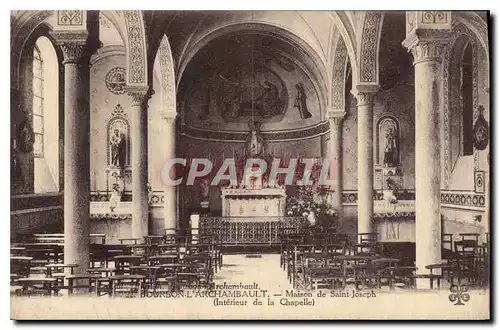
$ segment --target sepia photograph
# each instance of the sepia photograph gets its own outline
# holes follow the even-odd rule
[[[489,11],[402,10],[10,10],[10,319],[17,320],[491,320],[490,127],[491,16]]]

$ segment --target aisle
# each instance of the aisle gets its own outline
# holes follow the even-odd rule
[[[223,265],[221,270],[214,275],[214,281],[216,285],[228,284],[239,285],[252,285],[254,282],[258,284],[260,289],[267,290],[272,293],[278,293],[292,289],[292,285],[288,282],[285,271],[280,268],[280,258],[279,254],[261,254],[259,258],[249,258],[243,255],[224,255]]]

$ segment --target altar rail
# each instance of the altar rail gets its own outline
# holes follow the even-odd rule
[[[302,217],[201,217],[199,225],[201,235],[212,235],[224,246],[244,246],[267,245],[275,245],[280,244],[280,236],[286,228],[287,233],[300,232],[306,225],[306,220]]]

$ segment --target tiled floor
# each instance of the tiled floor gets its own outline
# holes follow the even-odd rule
[[[262,254],[249,258],[244,255],[224,255],[223,266],[221,270],[215,274],[214,279],[215,284],[222,284],[225,282],[228,284],[242,284],[250,285],[258,282],[259,288],[273,292],[280,292],[284,290],[292,289],[292,286],[287,279],[286,271],[280,268],[280,258],[279,254]]]

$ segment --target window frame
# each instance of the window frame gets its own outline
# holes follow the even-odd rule
[[[35,44],[33,52],[33,72],[32,77],[33,79],[32,83],[33,89],[32,93],[33,101],[33,105],[35,104],[35,99],[39,99],[40,107],[35,110],[35,106],[33,106],[32,116],[32,124],[35,141],[34,142],[34,148],[33,153],[36,158],[44,158],[44,64],[42,55],[38,47]],[[35,123],[35,118],[38,118],[40,123],[40,130]],[[38,93],[35,92],[35,83],[39,83]],[[35,70],[36,66],[35,63],[38,62],[39,70]],[[37,143],[37,140],[41,142]]]

